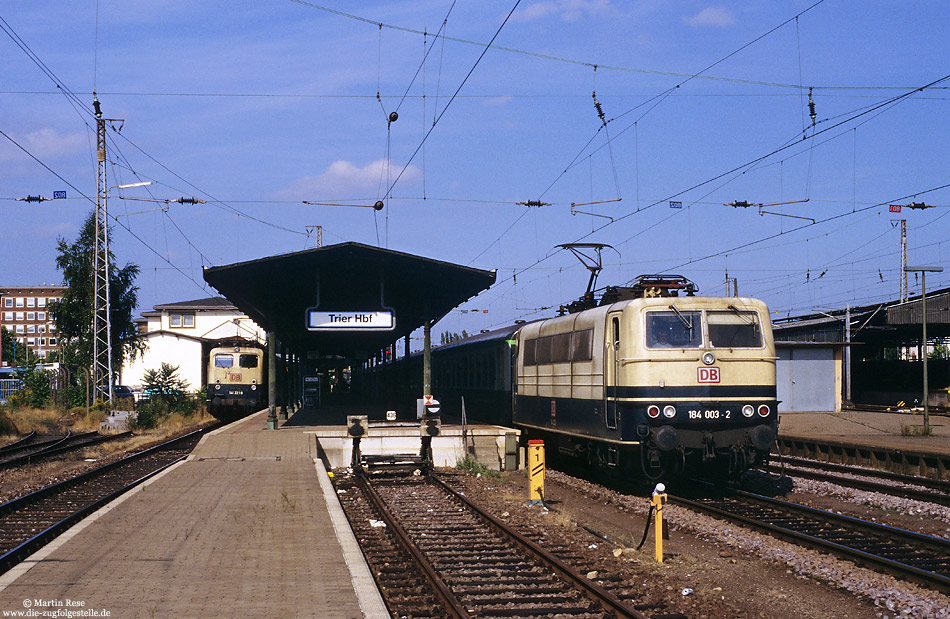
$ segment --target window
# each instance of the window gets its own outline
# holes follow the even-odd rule
[[[4,311],[3,316],[4,321],[13,321],[14,319],[14,312],[5,312]]]
[[[584,330],[573,332],[572,345],[572,350],[571,357],[572,361],[588,361],[592,359],[593,329],[588,329]]]
[[[18,296],[15,300],[16,304],[16,307],[20,308],[24,307],[24,298]]]
[[[762,336],[758,321],[758,315],[754,312],[746,312],[735,310],[728,312],[709,312],[707,319],[710,342],[712,346],[720,348],[753,348],[762,346]]]
[[[40,338],[40,346],[42,347],[46,347],[47,345],[47,339],[45,338]]]
[[[27,325],[27,333],[36,333],[36,325],[30,324],[31,325]]]
[[[38,328],[38,333],[43,334],[47,333],[46,332],[46,325],[39,325]]]
[[[27,346],[33,347],[36,343],[36,338],[27,338]]]
[[[26,299],[26,307],[35,307],[35,305],[36,301],[34,297],[29,297],[27,298]]]
[[[16,312],[16,319],[17,321],[21,321],[25,320],[25,316],[24,312]]]
[[[194,314],[188,314],[174,313],[169,315],[169,323],[171,327],[182,328],[194,328]]]
[[[251,354],[241,354],[239,357],[239,366],[242,368],[254,368],[258,367],[259,359],[257,355]]]
[[[554,335],[528,340],[523,343],[524,352],[523,353],[524,365],[535,365],[551,363],[562,363],[582,361],[588,361],[592,359],[593,340],[593,329],[584,330]]]
[[[36,313],[34,312],[27,312],[26,314],[26,318],[28,321],[32,321],[36,320]]]
[[[51,338],[48,338],[48,342],[49,346],[57,346],[57,339],[53,337],[49,337]]]
[[[41,321],[46,321],[47,319],[47,313],[45,312],[38,312],[37,315],[37,319]]]
[[[16,333],[19,334],[24,334],[25,332],[25,326],[23,325],[16,325]]]
[[[4,305],[4,307],[9,308],[15,307],[14,306],[14,299],[11,297],[6,297],[3,299]]]
[[[57,329],[55,324],[50,324],[49,327],[49,332],[51,333],[56,332]]]
[[[37,307],[38,307],[42,308],[46,306],[46,298],[44,297],[41,297],[37,298]]]
[[[524,365],[536,365],[536,351],[537,339],[531,339],[525,341],[523,344],[523,361]]]
[[[658,349],[669,348],[699,348],[702,342],[701,315],[698,311],[683,312],[679,311],[648,312],[646,316],[646,335],[648,348]]]
[[[216,354],[214,357],[214,363],[215,367],[229,368],[233,366],[233,356],[230,354]]]

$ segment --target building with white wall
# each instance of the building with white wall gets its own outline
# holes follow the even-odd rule
[[[119,383],[136,389],[142,386],[145,373],[149,370],[158,370],[163,362],[179,368],[178,375],[189,383],[190,389],[199,390],[204,382],[205,363],[208,351],[220,341],[240,339],[264,345],[267,333],[226,299],[221,297],[156,305],[152,311],[144,312],[137,321],[140,339],[146,346],[144,353],[136,356],[132,361],[126,360],[120,372]]]

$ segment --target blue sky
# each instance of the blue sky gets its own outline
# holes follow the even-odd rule
[[[642,273],[675,272],[694,280],[704,294],[725,294],[727,276],[737,278],[740,293],[765,299],[775,318],[896,298],[900,292],[899,218],[907,219],[909,264],[948,266],[948,158],[950,43],[945,34],[950,8],[943,2],[619,2],[608,0],[551,0],[515,3],[483,2],[156,2],[100,0],[96,2],[5,3],[0,41],[0,259],[6,286],[60,282],[54,251],[58,235],[72,240],[93,205],[79,194],[95,197],[95,132],[90,106],[96,88],[105,117],[124,120],[121,131],[109,130],[108,185],[153,181],[151,186],[110,191],[114,251],[120,261],[140,264],[140,308],[216,294],[203,283],[201,268],[313,247],[307,226],[322,226],[324,245],[351,240],[499,272],[497,285],[443,319],[437,330],[475,331],[548,315],[583,292],[589,275],[577,259],[556,245],[576,241],[609,243],[599,284],[622,284]],[[69,199],[29,204],[15,198],[66,190]],[[923,202],[936,208],[890,213],[887,204]],[[124,199],[176,199],[182,196],[207,200],[200,206]],[[332,204],[386,203],[386,209],[302,204],[304,200]],[[927,289],[947,286],[949,274],[931,274]],[[723,205],[737,200],[778,206],[738,208]],[[815,104],[815,125],[809,116],[808,88]],[[607,125],[597,116],[594,91]],[[74,92],[82,107],[62,93]]]

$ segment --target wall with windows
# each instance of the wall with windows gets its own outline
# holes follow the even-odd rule
[[[43,286],[39,287],[0,287],[0,328],[6,328],[14,334],[18,346],[28,346],[39,357],[45,359],[54,351],[59,351],[59,340],[52,314],[49,310],[51,305],[61,298],[65,288],[61,286]],[[8,366],[12,360],[3,359],[3,366]]]

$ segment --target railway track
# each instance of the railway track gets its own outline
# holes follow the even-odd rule
[[[946,593],[950,592],[950,540],[916,533],[810,507],[742,491],[735,491],[727,496],[713,498],[691,499],[669,496],[670,502],[756,529],[792,542],[825,551],[860,564]]]
[[[41,439],[34,437],[28,441],[25,439],[0,450],[0,468],[7,468],[34,463],[41,460],[109,441],[118,440],[132,436],[132,432],[109,435],[102,435],[94,431],[89,433],[76,434],[68,433],[64,437]]]
[[[776,473],[784,472],[788,475],[833,483],[862,490],[877,492],[910,499],[950,506],[950,481],[915,476],[794,457],[781,457],[784,464],[795,468],[789,469],[774,464],[769,466],[769,470]],[[872,481],[868,478],[880,479],[887,483]]]
[[[20,438],[4,445],[0,446],[0,454],[6,453],[8,451],[27,444],[36,439],[37,433],[35,429],[32,429],[31,432]]]
[[[565,547],[547,547],[516,532],[474,504],[435,475],[371,478],[359,472],[336,479],[339,496],[393,616],[512,617],[678,617],[682,615],[662,614],[663,609],[639,604],[641,585],[607,577],[587,578],[596,567],[582,564],[584,560]]]
[[[0,573],[4,573],[81,519],[131,488],[187,456],[207,430],[212,428],[204,428],[111,463],[96,469],[0,505]]]

